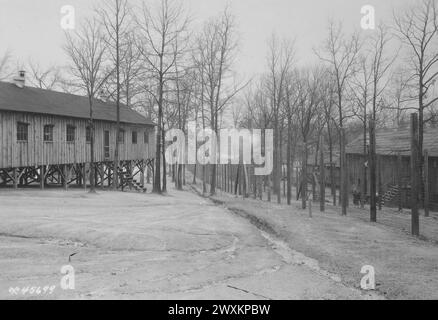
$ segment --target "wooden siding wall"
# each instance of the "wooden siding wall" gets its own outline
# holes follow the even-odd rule
[[[44,165],[83,163],[88,162],[90,158],[90,144],[86,142],[86,132],[87,120],[55,116],[49,116],[36,114],[0,111],[0,168],[22,167]],[[135,160],[146,159],[154,157],[154,147],[155,135],[153,126],[130,125],[121,123],[121,127],[125,130],[125,141],[120,146],[120,160]],[[114,157],[116,130],[116,123],[101,121],[95,121],[95,162],[112,161]],[[28,142],[17,141],[17,122],[28,123]],[[53,142],[43,142],[43,131],[44,125],[53,125]],[[110,158],[104,158],[104,130],[110,131]],[[66,135],[67,125],[76,126],[74,142],[66,142]],[[149,133],[149,144],[144,144],[144,133],[147,129]],[[132,131],[137,131],[137,144],[132,144]]]
[[[380,156],[382,184],[385,192],[388,184],[396,185],[399,172],[397,166],[397,156]],[[356,184],[357,186],[359,178],[361,182],[363,178],[363,164],[366,159],[361,155],[355,155],[349,154],[348,159],[349,181],[351,185]],[[430,192],[431,196],[438,195],[438,158],[434,157],[429,157],[429,170]],[[410,158],[405,156],[402,159],[402,169],[400,173],[402,178],[403,183],[410,184]],[[369,177],[368,179],[368,191],[369,189]]]

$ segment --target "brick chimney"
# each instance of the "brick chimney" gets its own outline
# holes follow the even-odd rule
[[[20,88],[24,88],[25,86],[25,71],[23,70],[21,70],[17,73],[19,74],[15,77],[14,77],[13,81],[16,86]]]

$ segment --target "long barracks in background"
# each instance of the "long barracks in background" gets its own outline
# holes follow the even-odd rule
[[[38,183],[43,187],[50,184],[75,184],[82,185],[89,169],[90,155],[90,138],[89,117],[90,113],[89,102],[87,97],[25,86],[25,72],[20,72],[13,82],[0,82],[0,185],[11,185],[18,187]],[[144,181],[144,173],[148,165],[151,166],[154,156],[155,145],[154,124],[139,113],[123,105],[120,108],[121,132],[119,138],[119,156],[122,168],[118,174],[132,176],[140,172]],[[93,103],[93,113],[95,133],[94,153],[97,185],[110,185],[114,177],[114,162],[115,141],[117,129],[115,104],[95,99]]]

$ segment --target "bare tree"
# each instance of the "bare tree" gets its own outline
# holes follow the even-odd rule
[[[419,153],[422,154],[423,150],[423,146],[424,124],[430,119],[425,119],[425,111],[438,101],[438,95],[434,89],[438,76],[438,6],[436,0],[421,0],[420,2],[408,8],[403,12],[394,15],[395,24],[399,36],[407,51],[410,73],[417,82],[416,88],[417,94],[419,122]],[[422,167],[422,159],[420,163]]]
[[[199,112],[196,106],[196,71],[192,65],[190,60],[186,59],[179,59],[176,56],[175,63],[175,77],[173,82],[175,89],[175,101],[176,109],[177,127],[185,133],[187,132],[186,128],[188,119],[189,119],[191,107],[194,103],[195,107],[195,113]],[[181,190],[185,180],[184,174],[185,170],[185,165],[179,162],[177,167],[176,165],[176,175],[175,180],[177,189]],[[174,53],[178,54],[179,51],[178,46],[178,41],[175,41]],[[197,115],[195,115],[196,120]]]
[[[296,114],[301,95],[300,88],[300,79],[297,79],[298,77],[297,71],[293,72],[289,72],[289,73],[286,79],[285,98],[283,103],[287,121],[287,193],[286,192],[287,200],[287,204],[290,205],[291,203],[291,194],[292,178],[293,168],[295,157],[295,151],[297,146],[298,134],[298,122]]]
[[[175,42],[183,43],[187,35],[187,29],[189,21],[187,15],[183,9],[182,4],[169,0],[159,0],[154,10],[150,10],[144,2],[140,15],[136,18],[139,34],[138,47],[145,62],[145,66],[153,80],[154,84],[152,88],[146,88],[153,97],[158,107],[155,167],[155,172],[153,188],[153,192],[158,193],[165,191],[161,186],[161,156],[164,155],[164,146],[162,143],[164,93],[165,95],[166,82],[173,79],[175,72],[175,62],[181,52],[175,52]],[[166,174],[163,174],[163,184],[165,185]],[[163,170],[165,170],[165,163],[163,163]]]
[[[67,43],[64,49],[72,63],[71,70],[73,77],[77,80],[76,85],[86,93],[88,98],[90,114],[89,118],[90,138],[90,181],[91,187],[90,192],[95,193],[95,187],[94,146],[94,133],[93,110],[93,104],[96,97],[98,97],[100,90],[112,72],[105,65],[104,56],[106,49],[103,33],[97,21],[95,20],[86,20],[81,28],[73,34],[66,33]]]
[[[13,74],[10,69],[11,57],[11,53],[8,51],[6,51],[0,58],[0,81],[2,81],[6,79],[9,79],[12,75]]]
[[[349,115],[345,103],[346,91],[349,82],[356,71],[357,67],[357,60],[361,45],[360,38],[356,32],[347,39],[342,32],[342,26],[340,23],[337,27],[332,21],[329,26],[329,35],[323,46],[321,51],[315,51],[318,57],[329,65],[335,81],[337,98],[336,102],[338,113],[338,120],[337,127],[340,133],[340,191],[342,202],[342,215],[347,215],[348,195],[348,182],[346,162],[344,125],[347,118],[352,115]]]
[[[45,69],[38,64],[32,61],[28,61],[28,67],[30,75],[28,79],[31,85],[38,88],[52,90],[59,86],[63,80],[61,76],[60,68],[56,67],[49,67]]]
[[[393,122],[395,126],[399,127],[408,122],[407,115],[408,110],[417,110],[418,107],[412,106],[412,102],[417,100],[415,92],[415,85],[412,80],[413,78],[404,68],[400,68],[394,72],[391,78],[390,88],[388,96],[389,101],[386,109],[390,112],[395,115],[395,120],[393,116]]]
[[[129,20],[130,9],[127,0],[113,0],[109,1],[102,1],[100,5],[96,10],[99,17],[99,21],[105,31],[105,39],[108,50],[108,52],[114,68],[115,84],[115,89],[116,95],[115,99],[116,105],[116,119],[117,133],[115,139],[114,164],[114,183],[113,187],[117,190],[119,183],[119,167],[120,163],[119,148],[120,126],[120,114],[121,92],[121,61],[125,58],[124,54],[129,54],[124,50],[128,42],[133,43],[125,40],[132,40],[127,34],[130,30]]]
[[[237,42],[235,38],[235,24],[233,16],[227,7],[220,16],[216,17],[205,23],[202,31],[197,41],[197,56],[199,60],[195,63],[202,68],[202,80],[204,84],[204,98],[209,107],[209,121],[212,130],[217,134],[220,125],[219,118],[222,111],[235,96],[245,85],[239,86],[234,83],[230,85],[231,79],[228,78],[232,72],[232,66],[234,59],[234,54],[237,47]],[[216,174],[217,166],[213,163],[211,173],[210,192],[213,196],[216,192]]]
[[[331,192],[333,200],[333,205],[336,205],[336,185],[334,171],[335,166],[334,155],[334,145],[336,142],[336,132],[335,128],[337,121],[337,115],[335,102],[336,96],[336,86],[333,75],[331,74],[330,70],[326,70],[325,75],[326,80],[324,82],[323,89],[322,87],[323,94],[322,98],[323,112],[327,133],[328,147],[329,151],[330,173],[330,178]]]
[[[387,75],[395,60],[397,58],[398,52],[394,54],[390,55],[387,54],[389,41],[390,41],[390,35],[387,28],[384,24],[380,24],[377,29],[377,33],[371,39],[371,49],[370,53],[371,59],[372,93],[372,116],[374,120],[377,120],[378,105],[378,101],[386,89],[390,79]]]
[[[317,125],[317,120],[318,116],[321,112],[322,104],[322,96],[321,92],[322,84],[322,70],[318,67],[312,70],[302,70],[300,77],[300,95],[298,105],[296,111],[298,119],[299,130],[302,138],[302,176],[301,187],[302,205],[302,209],[306,209],[308,178],[308,160],[309,140]]]
[[[365,55],[359,58],[358,69],[349,86],[351,88],[350,92],[353,97],[353,111],[356,116],[363,125],[363,155],[367,158],[367,123],[370,117],[377,122],[377,114],[382,115],[382,111],[383,105],[378,101],[382,99],[382,95],[387,88],[390,78],[387,74],[396,58],[397,54],[390,56],[387,55],[387,50],[389,39],[389,35],[385,25],[379,24],[377,30],[369,40]],[[364,207],[365,198],[367,191],[367,163],[364,161],[362,170],[363,172],[361,184],[361,206]],[[373,182],[377,179],[371,179]],[[370,105],[371,111],[368,110]]]
[[[368,153],[367,142],[367,123],[369,115],[369,110],[370,100],[375,101],[371,98],[373,95],[373,73],[369,67],[369,56],[361,56],[358,69],[356,76],[350,85],[352,87],[351,92],[354,102],[352,103],[353,107],[353,112],[362,124],[363,130],[363,154],[366,158]],[[367,192],[367,163],[364,161],[362,169],[363,170],[361,188],[361,206],[363,209],[365,202],[365,196]],[[373,108],[373,113],[375,116],[375,108]]]
[[[277,195],[277,202],[280,203],[281,199],[280,184],[282,161],[281,162],[280,140],[280,121],[279,117],[280,113],[280,108],[285,96],[285,92],[286,78],[291,68],[294,58],[294,42],[285,40],[282,43],[274,34],[269,41],[268,68],[269,68],[268,83],[271,100],[271,107],[273,111],[274,139],[274,191]]]

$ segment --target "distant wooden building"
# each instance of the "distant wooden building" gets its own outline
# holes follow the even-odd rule
[[[397,129],[376,130],[376,150],[378,162],[377,171],[378,178],[377,179],[380,184],[382,199],[386,205],[395,206],[400,202],[405,207],[409,207],[410,199],[410,128],[401,128]],[[363,135],[348,144],[346,148],[350,189],[354,189],[361,190],[361,186],[364,178],[364,170],[366,170],[367,176],[367,191],[369,187],[368,156],[364,154],[364,146]],[[429,156],[428,167],[429,174],[427,178],[429,185],[429,195],[432,209],[438,210],[438,128],[427,128],[424,133],[423,149],[428,151]]]
[[[0,185],[12,185],[16,187],[39,183],[42,187],[52,183],[66,186],[73,183],[80,184],[86,183],[87,173],[89,169],[91,132],[89,125],[89,105],[87,97],[24,86],[24,71],[18,76],[14,83],[0,82]],[[122,168],[119,173],[122,180],[140,172],[143,180],[145,170],[151,163],[154,156],[154,124],[139,113],[125,106],[121,106],[120,113],[121,132],[119,138],[119,156]],[[114,156],[116,137],[116,105],[95,99],[93,103],[93,113],[95,133],[94,155],[96,171],[96,178],[98,185],[111,185],[114,177]],[[136,183],[137,188],[142,190],[144,183]]]

